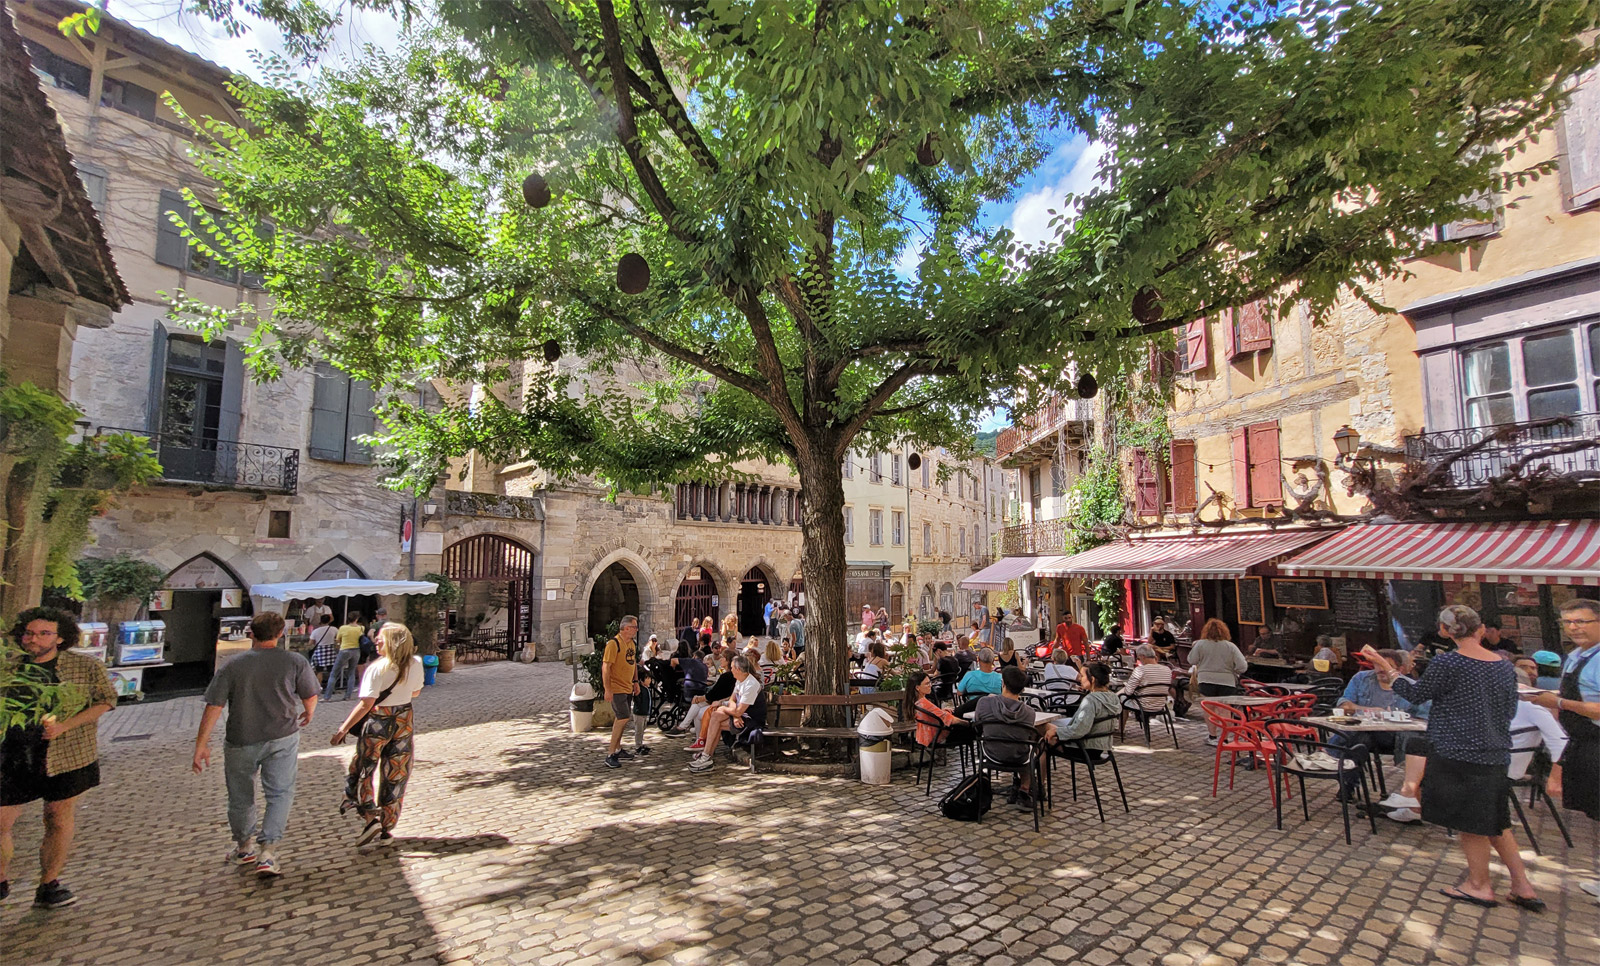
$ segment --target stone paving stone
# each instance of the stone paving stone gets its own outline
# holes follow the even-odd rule
[[[5,966],[72,964],[470,964],[750,966],[809,963],[955,964],[1252,964],[1600,966],[1599,909],[1575,884],[1593,873],[1600,842],[1593,822],[1573,816],[1574,847],[1566,850],[1547,815],[1531,814],[1549,855],[1524,853],[1550,914],[1452,905],[1436,892],[1461,878],[1461,856],[1440,830],[1381,822],[1377,836],[1358,823],[1349,847],[1331,794],[1313,789],[1311,821],[1286,808],[1284,832],[1275,830],[1262,776],[1247,773],[1213,799],[1198,722],[1178,722],[1182,750],[1125,745],[1117,751],[1132,812],[1109,806],[1102,825],[1084,788],[1076,805],[1063,775],[1039,835],[1026,813],[999,804],[978,826],[949,823],[904,775],[886,787],[717,766],[709,775],[688,774],[682,745],[653,735],[655,755],[616,771],[602,768],[603,736],[568,734],[565,702],[571,674],[563,666],[506,664],[457,669],[417,700],[417,760],[396,839],[361,851],[350,846],[359,823],[336,812],[348,750],[326,744],[348,706],[332,702],[302,737],[296,810],[280,853],[287,874],[269,882],[220,861],[227,844],[221,766],[197,777],[187,767],[200,699],[123,707],[102,721],[103,786],[86,795],[67,879],[83,901],[50,914],[29,909],[40,823],[36,805],[19,821],[12,899],[0,908],[0,962]],[[955,774],[943,768],[934,785],[948,788]]]

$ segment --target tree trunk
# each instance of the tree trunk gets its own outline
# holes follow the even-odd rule
[[[849,674],[843,507],[844,494],[839,466],[829,456],[816,460],[803,452],[797,462],[804,502],[802,513],[802,566],[806,595],[805,661],[807,693],[818,694],[846,694]],[[847,723],[843,708],[815,708],[806,720],[808,725],[841,727]],[[826,453],[832,447],[816,447]]]

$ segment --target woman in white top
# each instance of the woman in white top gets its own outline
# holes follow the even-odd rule
[[[355,843],[362,846],[381,836],[388,840],[398,820],[413,759],[413,726],[411,702],[420,693],[425,679],[421,659],[415,655],[413,636],[403,624],[389,622],[379,630],[377,645],[380,658],[368,666],[360,684],[359,701],[332,738],[332,745],[342,744],[348,734],[359,727],[358,745],[347,776],[341,815],[353,807],[366,822]]]

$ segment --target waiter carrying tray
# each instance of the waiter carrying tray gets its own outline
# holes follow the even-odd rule
[[[1567,602],[1560,607],[1563,630],[1575,645],[1563,663],[1559,691],[1528,694],[1523,698],[1557,713],[1569,740],[1565,753],[1552,772],[1548,790],[1552,796],[1560,796],[1566,809],[1582,812],[1592,820],[1600,821],[1600,602],[1579,598]],[[1585,891],[1600,899],[1600,880],[1579,883]]]

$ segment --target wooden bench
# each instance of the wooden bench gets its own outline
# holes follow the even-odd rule
[[[887,706],[895,720],[893,735],[909,733],[915,730],[916,721],[904,717],[907,691],[894,691],[844,695],[789,694],[769,693],[766,715],[767,726],[762,729],[763,740],[777,738],[843,740],[854,740],[857,736],[856,727],[862,715],[873,706]],[[845,707],[849,724],[845,727],[819,727],[783,723],[782,716],[784,711],[804,710],[816,707]],[[755,772],[757,749],[751,748],[751,771]]]

